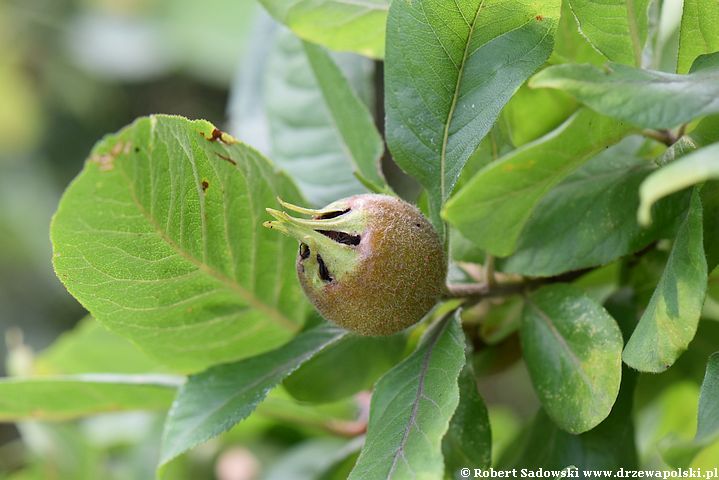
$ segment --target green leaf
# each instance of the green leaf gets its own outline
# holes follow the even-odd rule
[[[360,1],[348,0],[259,0],[275,19],[286,25],[300,38],[323,45],[333,50],[354,52],[374,58],[382,58],[385,44],[385,27],[388,5],[388,0],[364,0]]]
[[[523,447],[523,452],[517,461],[512,466],[520,468],[561,470],[571,464],[581,470],[602,469],[618,470],[619,468],[630,469],[638,467],[637,450],[634,440],[635,435],[632,415],[633,397],[637,374],[625,368],[620,392],[609,416],[595,428],[579,435],[573,435],[562,430],[555,425],[544,410],[540,410],[532,423]]]
[[[349,335],[328,347],[304,364],[284,381],[284,386],[291,395],[301,401],[322,403],[347,397],[364,389],[371,389],[376,380],[402,358],[407,338],[404,332],[396,335],[383,337],[366,337],[355,335]]]
[[[269,391],[304,362],[325,348],[342,338],[348,332],[338,328],[323,324],[299,335],[285,345],[273,351],[237,362],[215,366],[201,373],[189,377],[188,381],[179,391],[166,420],[161,453],[160,468],[179,455],[193,447],[228,430],[237,423],[246,418],[265,397]]]
[[[639,190],[641,202],[637,213],[640,223],[647,225],[651,223],[651,213],[652,205],[658,200],[670,194],[711,179],[719,178],[719,143],[715,143],[686,155],[678,160],[671,163],[658,170],[648,177],[641,185]]]
[[[251,148],[226,137],[212,141],[214,126],[207,121],[191,121],[178,117],[156,116],[141,118],[117,134],[106,137],[95,146],[83,170],[65,192],[51,227],[56,272],[70,292],[105,326],[127,338],[164,363],[178,369],[193,370],[215,363],[254,355],[286,342],[300,328],[305,316],[306,303],[294,276],[296,243],[262,227],[265,206],[275,204],[277,196],[298,201],[298,195],[291,182]]]
[[[608,263],[624,255],[638,251],[659,238],[666,238],[674,232],[678,218],[686,207],[688,196],[680,195],[666,200],[656,209],[658,217],[650,229],[643,228],[638,224],[635,213],[639,203],[637,191],[641,182],[656,169],[652,164],[637,156],[637,138],[629,138],[594,157],[551,190],[539,203],[522,232],[517,245],[517,251],[500,264],[502,271],[535,276],[551,276],[565,272]]]
[[[383,149],[368,113],[332,60],[318,47],[305,44],[285,30],[277,33],[274,44],[269,56],[264,77],[264,99],[270,138],[272,160],[289,173],[304,195],[315,205],[323,206],[338,199],[367,191],[353,174],[358,163],[363,164],[362,171],[370,170],[374,161],[375,181],[379,175],[376,162]],[[366,134],[366,144],[359,145],[358,133]],[[358,66],[365,59],[353,58],[350,63]]]
[[[642,52],[647,36],[647,28],[648,18],[647,11],[650,0],[612,0],[597,2],[590,0],[567,0],[581,33],[593,47],[608,59],[616,62],[641,66]]]
[[[318,85],[322,92],[325,103],[344,147],[351,159],[355,169],[355,174],[359,176],[372,186],[375,191],[387,191],[388,187],[380,169],[379,163],[384,148],[383,141],[374,124],[374,120],[367,108],[356,95],[340,70],[326,51],[318,46],[303,41],[304,50]]]
[[[460,374],[459,379],[460,400],[450,423],[449,428],[442,442],[442,448],[446,469],[450,474],[452,478],[461,478],[460,469],[469,465],[475,468],[489,469],[491,462],[491,432],[487,409],[477,389],[476,379],[471,364],[467,363]]]
[[[672,128],[699,117],[719,112],[719,68],[709,68],[686,75],[678,75],[656,71],[639,69],[615,63],[610,63],[602,68],[590,65],[579,65],[571,64],[552,66],[540,72],[530,79],[530,88],[553,88],[565,91],[576,97],[579,101],[600,113],[646,128]]]
[[[170,405],[176,390],[181,384],[182,378],[156,375],[85,374],[64,376],[20,378],[22,377],[0,379],[0,421],[10,421],[26,419],[51,420],[64,420],[106,412],[129,410],[144,410],[165,409]]]
[[[701,120],[691,132],[688,136],[688,140],[699,148],[704,147],[716,142],[719,142],[719,115],[711,115]],[[716,56],[719,60],[719,55]]]
[[[49,347],[37,355],[33,362],[33,375],[64,375],[96,372],[111,373],[145,373],[162,371],[160,365],[126,339],[106,329],[90,317],[86,317],[74,329],[63,334]]]
[[[441,443],[459,401],[458,377],[465,362],[464,339],[458,316],[455,312],[436,324],[426,333],[416,351],[379,380],[372,397],[366,442],[355,467],[349,477],[350,480],[363,480],[395,478],[407,478],[420,472],[427,478],[441,478],[444,471]]]
[[[550,64],[563,63],[590,63],[598,65],[603,65],[606,61],[606,57],[597,50],[594,47],[580,30],[571,8],[569,1],[562,1],[561,15],[555,38],[555,45],[554,50],[550,59]]]
[[[694,61],[699,55],[710,53],[719,50],[719,31],[716,27],[719,22],[719,3],[703,0],[684,0],[681,20],[677,72],[682,73],[688,72]]]
[[[697,420],[697,429],[695,437],[691,440],[685,439],[675,435],[669,436],[662,450],[662,456],[670,466],[686,468],[690,465],[699,452],[719,439],[719,404],[717,400],[719,396],[719,352],[716,352],[709,357],[699,396],[699,400]]]
[[[515,441],[512,453],[521,451],[514,462],[506,465],[517,467],[560,469],[568,465],[573,465],[582,470],[597,469],[638,468],[638,454],[634,439],[638,437],[635,431],[633,414],[638,374],[624,365],[619,393],[608,417],[590,431],[577,435],[565,432],[552,422],[544,409],[540,409],[523,441]],[[620,329],[624,333],[625,329],[633,327],[636,322],[636,306],[630,290],[625,288],[616,292],[606,303],[607,310],[616,319]]]
[[[693,73],[705,70],[719,67],[719,52],[712,53],[701,55],[695,59],[688,73]]]
[[[528,297],[523,316],[520,332],[525,361],[539,399],[550,418],[561,428],[571,433],[581,433],[593,428],[609,415],[619,390],[621,377],[621,353],[623,342],[621,333],[614,319],[601,307],[575,287],[560,284],[545,287]]]
[[[645,67],[674,73],[677,69],[677,53],[679,48],[680,26],[683,2],[663,2],[659,4],[655,2],[650,7],[650,32],[651,40],[649,48],[645,48]]]
[[[328,430],[338,433],[351,434],[355,432],[360,433],[362,422],[358,422],[358,409],[364,408],[365,404],[369,402],[369,398],[352,397],[336,402],[317,404],[313,404],[297,401],[281,386],[277,386],[258,404],[253,413],[238,426],[241,430],[253,422],[257,423],[258,418],[275,421],[285,425],[289,425],[298,430],[308,433],[317,434],[327,434]],[[230,436],[235,431],[234,427],[229,433]]]
[[[719,351],[710,356],[707,364],[705,376],[700,390],[698,420],[697,431],[695,441],[707,445],[719,438]]]
[[[520,233],[541,199],[558,183],[595,154],[617,141],[628,131],[627,127],[611,119],[600,116],[586,109],[581,109],[557,129],[543,137],[512,152],[487,166],[471,179],[447,204],[443,216],[467,238],[494,255],[507,256],[515,250]]]
[[[719,215],[704,215],[703,222],[704,249],[707,260],[707,271],[712,272],[719,264]],[[702,187],[701,192],[701,199],[703,210],[710,212],[719,211],[719,181],[715,180],[706,182]]]
[[[671,369],[662,375],[643,376],[644,381],[640,382],[637,394],[638,404],[642,395],[646,397],[645,404],[637,413],[637,438],[641,439],[639,444],[641,463],[646,464],[656,464],[662,460],[659,454],[664,454],[666,461],[675,462],[675,458],[666,457],[667,452],[666,445],[668,439],[674,441],[690,441],[696,430],[697,410],[699,385],[692,380],[688,380],[683,374],[674,377],[671,381],[664,383],[662,387],[650,392],[643,392],[647,383],[657,382],[666,376],[672,377],[675,369]],[[676,408],[679,404],[683,408]]]
[[[709,359],[699,395],[699,405],[697,417],[697,432],[693,440],[683,439],[675,436],[669,437],[669,446],[662,451],[662,456],[671,466],[685,468],[689,466],[694,466],[706,462],[707,458],[717,459],[716,455],[709,457],[710,453],[719,451],[717,440],[719,440],[719,352],[714,352]],[[710,463],[712,469],[717,463]]]
[[[690,207],[677,233],[676,238],[662,276],[636,328],[628,341],[623,354],[624,362],[632,368],[645,372],[661,372],[670,367],[686,348],[695,335],[705,296],[707,281],[707,266],[703,244],[702,208],[698,193],[696,190],[692,196]]]
[[[701,468],[705,472],[710,471],[717,467],[716,459],[719,458],[719,442],[715,442],[715,443],[702,450],[693,461],[690,467],[697,469]]]
[[[321,479],[346,458],[361,449],[362,437],[349,441],[333,438],[319,438],[306,441],[292,448],[288,452],[272,462],[271,466],[263,473],[262,480],[317,480]]]
[[[451,193],[464,165],[490,129],[504,106],[529,75],[545,62],[551,53],[560,5],[559,0],[542,0],[529,6],[520,2],[489,2],[486,10],[482,0],[450,3],[439,0],[397,1],[392,3],[388,19],[385,82],[386,87],[387,141],[396,163],[428,189],[430,205],[430,216],[436,228],[444,233],[439,211]],[[516,7],[517,12],[504,19]]]
[[[529,89],[525,83],[516,93],[507,104],[502,113],[502,118],[506,120],[513,145],[518,147],[545,135],[562,124],[577,108],[577,103],[573,98],[561,91],[546,89]]]
[[[521,296],[515,295],[516,296],[507,297],[503,303],[498,305],[493,305],[489,311],[482,315],[478,333],[482,341],[490,346],[498,345],[518,330],[520,323],[523,307],[523,302]]]

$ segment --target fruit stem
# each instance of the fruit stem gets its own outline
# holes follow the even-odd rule
[[[485,259],[484,272],[484,281],[488,287],[492,287],[496,284],[495,271],[495,258],[493,255],[487,254]]]

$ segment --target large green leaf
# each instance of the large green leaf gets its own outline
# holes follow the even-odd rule
[[[384,51],[385,41],[385,25],[389,0],[259,0],[273,17],[286,25],[300,38],[323,45],[334,50],[351,51],[375,58],[382,58]]]
[[[652,164],[637,156],[637,138],[629,138],[594,157],[549,192],[538,204],[519,238],[516,252],[501,264],[503,271],[535,276],[550,276],[565,272],[608,263],[622,256],[639,250],[658,238],[667,238],[676,226],[678,217],[686,207],[687,196],[682,195],[668,199],[656,210],[658,219],[650,228],[642,228],[637,221],[635,211],[639,204],[638,189],[641,182],[655,170]]]
[[[165,409],[170,405],[177,389],[181,384],[182,378],[154,375],[86,374],[48,377],[12,378],[0,379],[0,421],[8,421],[26,419],[55,420],[63,420],[106,412],[126,410],[144,410]]]
[[[719,31],[716,27],[719,23],[719,2],[703,0],[683,0],[683,7],[680,30],[677,72],[682,73],[688,72],[694,61],[699,55],[719,51]]]
[[[652,205],[660,199],[670,194],[707,180],[719,178],[719,143],[715,143],[688,154],[675,162],[667,165],[653,173],[642,183],[639,191],[641,200],[638,212],[639,221],[646,225],[651,223],[651,213]]]
[[[708,68],[686,75],[679,75],[635,68],[620,64],[611,63],[601,68],[590,65],[569,64],[552,66],[540,72],[529,80],[532,88],[554,88],[563,90],[573,95],[581,102],[600,113],[646,128],[672,128],[699,117],[719,112],[719,67]]]
[[[287,341],[300,327],[305,318],[306,304],[294,274],[295,243],[262,227],[265,206],[274,205],[276,196],[298,199],[292,183],[254,150],[225,136],[213,140],[214,126],[207,121],[189,121],[180,117],[154,116],[141,118],[118,134],[110,135],[96,145],[84,169],[65,192],[51,227],[56,272],[69,291],[106,327],[129,338],[147,352],[175,368],[191,370],[219,362],[255,355]]]
[[[286,345],[267,353],[233,363],[214,366],[204,372],[191,376],[179,392],[166,419],[160,462],[161,467],[185,451],[227,430],[248,416],[274,387],[304,362],[323,349],[342,338],[348,332],[338,328],[323,324],[299,335]]]
[[[326,51],[320,47],[304,41],[303,46],[318,85],[323,95],[324,100],[338,134],[352,161],[356,174],[377,191],[385,191],[388,187],[380,169],[379,161],[384,149],[383,141],[374,124],[374,120],[367,108],[356,95],[340,70]]]
[[[430,217],[437,228],[443,231],[439,214],[442,204],[450,195],[464,165],[488,132],[504,106],[529,75],[545,62],[551,53],[560,7],[559,0],[542,0],[529,5],[519,1],[491,1],[475,0],[450,3],[441,0],[393,1],[388,18],[385,80],[387,121],[386,133],[388,145],[396,162],[426,188],[429,195]]]
[[[623,355],[624,362],[631,367],[644,372],[661,372],[670,367],[686,348],[695,335],[705,296],[707,281],[707,266],[703,244],[702,208],[698,192],[694,191],[690,207],[677,233],[676,238],[663,273],[655,291],[637,326],[626,345]]]
[[[441,443],[459,401],[458,377],[465,362],[465,345],[458,314],[450,314],[430,329],[415,352],[380,379],[376,386],[371,402],[370,417],[365,445],[349,478],[353,480],[363,480],[397,478],[441,478],[445,469],[441,451]]]
[[[616,62],[641,66],[642,52],[647,36],[647,30],[648,18],[647,11],[650,0],[605,0],[600,2],[589,0],[568,0],[572,12],[582,34],[596,50],[600,52],[608,59]]]
[[[487,166],[471,179],[447,204],[444,211],[445,218],[465,236],[494,255],[505,256],[514,251],[521,231],[539,202],[554,186],[594,155],[617,141],[628,131],[627,127],[611,119],[600,116],[583,108],[558,128],[543,137],[516,150]]]
[[[369,114],[331,58],[319,47],[303,43],[286,30],[278,31],[268,58],[264,79],[264,102],[269,130],[272,160],[289,173],[299,188],[312,204],[323,206],[340,198],[367,191],[352,173],[360,164],[360,171],[373,182],[380,182],[377,162],[383,147]],[[365,59],[355,58],[350,61],[359,67]]]
[[[376,380],[401,359],[404,353],[407,338],[404,333],[382,337],[369,337],[354,335],[349,335],[327,348],[308,361],[282,383],[287,391],[300,401],[322,403],[341,399],[365,389],[371,389]]]
[[[442,448],[446,469],[452,478],[462,478],[461,469],[470,465],[475,468],[488,469],[491,465],[491,432],[487,409],[477,389],[477,382],[471,364],[466,363],[460,374],[459,379],[460,401],[449,424],[449,428],[442,442]]]
[[[559,427],[571,433],[581,433],[593,428],[608,416],[616,399],[619,390],[621,377],[621,353],[623,342],[621,333],[614,319],[599,305],[575,287],[559,284],[545,287],[528,297],[521,323],[520,334],[525,361],[538,396],[546,412]]]

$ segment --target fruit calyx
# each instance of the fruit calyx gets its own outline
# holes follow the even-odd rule
[[[313,269],[319,275],[309,275],[318,288],[323,283],[329,283],[341,280],[351,271],[355,269],[360,259],[359,245],[366,226],[366,218],[358,212],[354,212],[350,206],[335,202],[322,209],[311,209],[291,204],[278,198],[280,205],[286,209],[298,213],[311,216],[311,218],[296,218],[283,211],[267,208],[267,212],[274,217],[274,221],[264,222],[263,226],[273,229],[292,237],[300,242],[299,260],[303,269]]]

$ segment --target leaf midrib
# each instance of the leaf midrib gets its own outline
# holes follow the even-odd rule
[[[445,121],[440,158],[440,202],[444,202],[446,197],[446,183],[445,179],[446,161],[446,152],[449,139],[449,131],[458,99],[464,70],[469,54],[471,40],[475,29],[476,23],[485,0],[481,0],[476,12],[468,33],[461,62],[459,66],[455,88],[446,121]],[[456,5],[461,16],[462,14],[459,4]]]
[[[565,350],[570,360],[574,365],[582,380],[589,389],[593,396],[602,398],[604,400],[603,392],[597,392],[591,380],[587,375],[582,366],[581,362],[575,353],[571,348],[565,339],[556,328],[549,317],[534,301],[527,297],[526,300],[528,304],[545,323],[552,334],[557,340],[563,350]],[[599,393],[603,395],[598,395]]]
[[[424,382],[429,369],[429,362],[432,356],[433,351],[441,336],[455,316],[451,315],[447,317],[444,325],[436,331],[433,336],[429,341],[429,345],[424,355],[418,377],[418,385],[416,395],[412,405],[412,410],[403,433],[400,443],[393,455],[393,461],[387,476],[390,480],[396,468],[399,458],[404,456],[404,449],[408,440],[410,432],[415,425],[420,401],[424,395]]]

